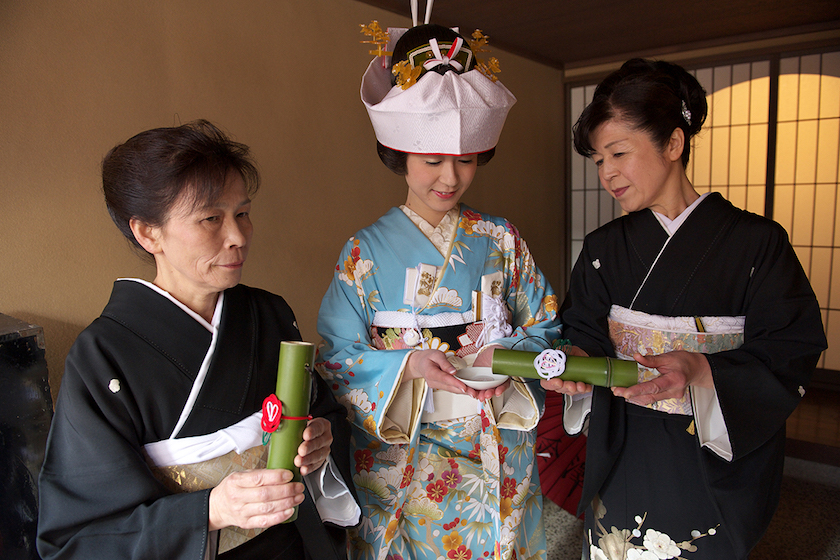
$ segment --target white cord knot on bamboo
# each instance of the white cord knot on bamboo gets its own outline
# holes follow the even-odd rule
[[[567,359],[566,354],[562,351],[554,349],[545,349],[534,359],[534,368],[541,377],[548,380],[560,376],[564,373]]]

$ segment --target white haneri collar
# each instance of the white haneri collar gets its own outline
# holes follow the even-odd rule
[[[663,214],[655,211],[651,210],[664,229],[671,235],[675,234],[680,227],[691,213],[710,193],[708,192],[703,194],[675,218],[672,220]]]

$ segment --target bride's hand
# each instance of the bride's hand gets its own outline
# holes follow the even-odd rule
[[[475,390],[466,386],[462,381],[455,377],[456,369],[447,359],[445,354],[439,350],[429,349],[414,351],[409,357],[403,377],[403,381],[423,378],[431,388],[443,390],[457,394],[466,394],[474,398],[479,395]]]

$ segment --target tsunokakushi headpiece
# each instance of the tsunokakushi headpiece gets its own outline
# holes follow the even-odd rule
[[[517,99],[493,75],[499,71],[497,59],[492,58],[486,63],[475,56],[484,50],[488,38],[477,30],[468,40],[456,30],[429,23],[432,0],[427,1],[426,17],[423,25],[417,25],[417,0],[411,0],[413,25],[412,29],[390,28],[385,33],[375,21],[361,30],[372,39],[364,41],[378,46],[370,53],[375,55],[363,77],[361,87],[361,97],[367,109],[378,141],[385,147],[408,153],[459,155],[485,152],[496,146],[508,112]]]

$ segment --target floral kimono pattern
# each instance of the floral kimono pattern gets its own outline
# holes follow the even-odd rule
[[[462,205],[447,254],[444,256],[398,207],[348,241],[339,258],[332,284],[323,300],[317,328],[324,340],[318,359],[318,370],[347,409],[353,428],[355,477],[363,514],[362,525],[351,533],[351,557],[368,559],[395,560],[449,558],[463,560],[482,558],[545,558],[545,536],[541,518],[542,501],[534,458],[536,427],[545,397],[539,384],[514,380],[505,395],[480,403],[472,399],[466,414],[453,418],[423,421],[433,392],[422,379],[401,383],[406,361],[412,349],[438,348],[449,356],[469,357],[489,342],[538,352],[559,336],[556,296],[539,271],[518,231],[506,220],[478,213]],[[501,304],[510,323],[508,331],[490,329],[478,308],[479,292]],[[391,312],[415,322],[416,328],[381,324],[378,318]],[[454,325],[460,343],[456,349],[436,334]]]
[[[698,353],[710,354],[740,347],[743,343],[744,317],[666,317],[648,314],[613,305],[608,319],[609,335],[618,358],[632,360],[633,353],[638,352],[644,355],[665,353],[680,350]],[[645,407],[672,414],[693,415],[690,392],[686,391],[683,397],[660,400]],[[639,383],[645,382],[660,376],[656,370],[639,365]]]

